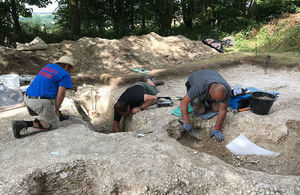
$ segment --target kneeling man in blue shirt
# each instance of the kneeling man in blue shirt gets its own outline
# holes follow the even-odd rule
[[[59,111],[61,105],[65,97],[66,89],[72,88],[72,83],[70,74],[74,68],[73,57],[63,56],[53,64],[49,64],[42,68],[31,84],[26,91],[24,97],[24,101],[29,112],[30,116],[37,116],[40,118],[33,121],[12,121],[12,127],[13,133],[16,138],[22,137],[20,132],[30,127],[44,129],[48,130],[58,128],[60,122],[59,117],[60,112]]]

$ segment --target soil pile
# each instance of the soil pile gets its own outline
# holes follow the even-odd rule
[[[14,49],[0,47],[0,74],[15,72],[22,74],[36,74],[43,65],[54,61],[63,55],[73,55],[76,66],[76,72],[80,73],[95,74],[116,73],[124,72],[133,73],[130,69],[142,67],[150,70],[162,68],[165,65],[169,65],[181,63],[210,56],[217,52],[205,45],[200,41],[192,41],[182,36],[178,36],[162,37],[154,33],[142,36],[131,36],[118,40],[112,40],[97,38],[89,38],[85,37],[75,41],[64,41],[60,43],[50,44],[47,50],[31,51],[17,51]]]

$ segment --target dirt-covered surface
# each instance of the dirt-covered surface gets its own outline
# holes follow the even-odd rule
[[[177,117],[171,115],[170,111],[178,106],[179,102],[175,97],[185,95],[185,77],[175,79],[166,77],[164,86],[159,86],[159,96],[169,96],[175,101],[175,106],[159,108],[153,106],[146,110],[126,119],[124,128],[127,132],[112,134],[103,134],[91,130],[88,125],[81,117],[71,99],[64,103],[63,111],[72,115],[71,120],[63,122],[61,128],[51,131],[38,133],[16,140],[12,135],[10,124],[12,119],[30,119],[25,108],[6,112],[0,116],[1,129],[0,156],[1,156],[0,189],[1,194],[104,194],[108,193],[139,194],[226,194],[230,193],[247,194],[255,193],[278,194],[296,194],[300,193],[299,160],[299,94],[299,84],[300,73],[287,70],[270,70],[266,76],[263,69],[248,64],[228,69],[218,69],[231,85],[238,84],[245,86],[252,86],[267,90],[280,92],[280,98],[274,103],[269,115],[264,116],[256,115],[248,111],[236,114],[228,113],[223,129],[225,141],[220,144],[213,139],[208,139],[208,134],[216,119],[204,120],[197,118],[193,118],[193,125],[201,131],[202,141],[196,141],[184,136],[179,142],[170,136],[172,131],[182,134],[183,130],[177,121]],[[128,86],[114,88],[109,86],[82,86],[76,94],[69,92],[68,97],[82,102],[87,111],[96,131],[112,131],[112,106],[119,96]],[[234,156],[223,147],[241,133],[259,146],[281,153],[280,157]],[[137,133],[148,133],[143,137],[139,137]],[[196,150],[185,147],[181,143],[188,145]]]
[[[141,129],[146,132],[151,131],[151,127],[157,125],[166,126],[170,136],[178,140],[183,144],[199,151],[207,153],[218,157],[228,163],[238,167],[244,167],[252,170],[265,172],[270,174],[291,175],[300,175],[300,152],[299,147],[300,141],[298,124],[300,115],[299,110],[300,106],[298,102],[300,89],[298,85],[300,76],[298,72],[287,70],[271,70],[265,75],[263,69],[259,67],[250,65],[242,65],[237,67],[226,69],[220,69],[219,71],[233,87],[236,84],[242,84],[243,87],[252,86],[265,90],[280,92],[279,98],[275,102],[270,111],[269,115],[263,116],[254,114],[250,111],[246,111],[239,113],[228,112],[227,118],[223,129],[225,137],[225,141],[221,143],[216,143],[214,139],[209,139],[209,133],[217,117],[210,120],[202,120],[198,118],[194,118],[194,125],[200,129],[201,137],[201,141],[198,141],[185,134],[177,121],[177,117],[170,115],[170,111],[180,104],[175,96],[183,96],[186,90],[184,86],[187,78],[173,79],[166,78],[166,85],[157,87],[160,92],[157,96],[169,96],[175,101],[175,106],[167,108],[156,108],[156,106],[149,107],[147,115],[128,117],[127,121],[121,123],[127,131],[131,131]],[[81,101],[87,110],[91,110],[90,115],[98,131],[107,130],[112,130],[113,106],[119,96],[127,87],[121,87],[113,91],[108,87],[101,87],[97,90],[86,87],[81,89],[79,93]],[[260,146],[281,153],[280,157],[246,156],[237,156],[230,153],[224,146],[240,134],[243,134],[253,142]]]
[[[217,156],[226,162],[239,167],[244,167],[253,170],[266,172],[271,174],[294,175],[300,175],[300,131],[299,127],[300,121],[299,103],[300,97],[298,84],[300,81],[299,79],[300,73],[291,71],[276,71],[272,70],[264,76],[263,69],[255,67],[249,67],[245,66],[226,70],[222,73],[226,75],[231,85],[236,84],[243,84],[244,87],[249,86],[254,86],[265,90],[276,91],[280,93],[279,97],[272,107],[269,115],[265,116],[256,115],[248,111],[235,114],[229,113],[226,126],[224,129],[225,141],[221,144],[215,145],[214,141],[208,138],[209,131],[200,122],[200,127],[206,129],[200,133],[202,138],[200,142],[186,135],[180,140],[181,143],[202,152]],[[224,146],[235,137],[239,133],[243,134],[255,143],[259,145],[281,153],[280,157],[261,157],[253,155],[245,156],[240,156],[232,155]],[[230,134],[229,140],[226,134]]]
[[[218,71],[233,85],[238,83],[244,86],[254,86],[262,89],[280,92],[280,97],[274,104],[269,115],[265,116],[256,115],[248,111],[236,114],[228,113],[223,129],[225,138],[224,142],[220,143],[208,138],[209,131],[215,122],[215,118],[204,121],[198,118],[193,118],[194,127],[201,129],[202,141],[196,141],[185,135],[179,142],[169,136],[171,131],[176,132],[184,132],[177,122],[178,118],[168,113],[180,104],[175,96],[183,96],[185,92],[184,84],[187,78],[170,79],[166,78],[164,86],[159,86],[159,96],[171,96],[176,106],[159,108],[153,106],[131,117],[127,117],[125,128],[128,132],[113,134],[103,134],[92,131],[81,117],[71,99],[66,100],[63,111],[72,115],[71,121],[62,122],[62,127],[57,130],[32,134],[17,141],[12,135],[10,124],[12,119],[29,119],[26,109],[22,108],[1,114],[0,175],[0,193],[5,194],[100,194],[104,193],[145,194],[221,194],[233,193],[248,194],[254,193],[287,194],[296,194],[300,192],[299,161],[299,108],[298,99],[300,90],[298,85],[300,76],[298,72],[270,70],[265,76],[263,69],[248,65]],[[112,114],[111,106],[127,86],[115,88],[107,86],[86,86],[79,89],[77,101],[85,96],[85,105],[96,131],[111,130]],[[228,143],[241,133],[257,144],[270,150],[282,153],[279,157],[235,156],[230,153],[223,147]],[[138,133],[151,132],[139,138]],[[195,150],[184,147],[181,143],[188,145]],[[73,91],[67,95],[74,99]]]
[[[94,80],[100,80],[106,84],[111,77],[128,76],[133,76],[137,73],[130,70],[133,68],[142,68],[149,70],[153,73],[166,68],[171,68],[178,64],[198,59],[206,58],[214,54],[218,53],[213,49],[205,45],[200,41],[192,41],[182,36],[176,36],[162,37],[154,33],[141,36],[131,36],[118,40],[112,40],[97,38],[89,38],[85,37],[75,41],[65,41],[55,44],[49,44],[48,50],[28,51],[20,51],[3,47],[0,47],[0,74],[14,73],[25,74],[31,74],[35,75],[45,64],[53,62],[63,55],[69,55],[73,56],[76,67],[74,76],[78,80],[85,81]]]
[[[0,116],[0,194],[300,194],[300,128],[300,103],[300,76],[299,67],[285,67],[281,64],[272,63],[265,75],[262,58],[241,59],[226,55],[218,56],[216,61],[207,61],[207,57],[216,53],[199,42],[192,42],[183,37],[161,37],[152,33],[141,37],[127,37],[121,40],[111,40],[83,38],[77,41],[65,41],[59,44],[52,44],[47,51],[25,52],[18,53],[10,49],[0,48],[1,74],[12,72],[34,74],[45,64],[63,54],[72,54],[75,58],[78,67],[75,78],[82,76],[84,83],[93,77],[90,81],[110,79],[112,74],[116,78],[120,77],[135,78],[129,82],[122,82],[123,86],[94,84],[80,86],[77,92],[69,91],[62,107],[63,112],[71,115],[71,119],[61,123],[61,127],[57,130],[42,132],[35,129],[29,129],[26,137],[17,140],[12,136],[11,121],[21,119],[29,120],[33,118],[28,115],[26,108],[21,108],[4,112]],[[229,112],[223,126],[225,140],[221,143],[207,137],[216,120],[216,117],[209,120],[192,117],[193,126],[201,131],[201,140],[197,141],[184,133],[183,128],[177,123],[178,118],[169,112],[180,105],[175,96],[184,96],[186,91],[184,84],[189,73],[204,68],[214,69],[221,73],[231,86],[241,84],[245,87],[251,86],[270,91],[276,91],[281,93],[271,109],[269,115],[261,116],[248,111],[237,113]],[[131,72],[131,67],[144,67],[153,71],[151,73],[163,71],[162,77],[166,84],[158,87],[159,92],[158,96],[171,96],[175,106],[158,108],[154,105],[147,109],[121,121],[122,128],[125,132],[107,134],[112,132],[113,106],[123,91],[143,75]],[[237,156],[230,153],[224,146],[242,133],[254,143],[269,150],[281,153],[278,157],[246,156]],[[258,62],[259,66],[246,64],[247,61]],[[188,62],[202,57],[206,58],[200,61]],[[138,136],[142,132],[145,136]]]
[[[248,111],[236,114],[228,113],[227,122],[224,128],[225,142],[220,145],[214,146],[214,142],[208,138],[209,131],[206,128],[206,123],[198,122],[200,128],[205,130],[200,132],[204,139],[198,142],[186,135],[180,142],[202,152],[206,151],[208,153],[217,156],[226,162],[240,167],[244,167],[253,170],[266,172],[271,174],[294,175],[300,175],[300,152],[299,147],[300,143],[299,130],[299,119],[300,115],[299,110],[299,89],[297,86],[299,82],[299,72],[281,71],[279,72],[272,70],[265,76],[262,69],[255,67],[244,67],[230,69],[223,72],[227,77],[231,85],[236,84],[243,84],[243,86],[254,86],[265,90],[276,91],[280,93],[279,97],[272,107],[269,115],[265,116],[256,115]],[[264,147],[282,153],[279,157],[240,156],[232,155],[224,146],[241,132],[252,141],[257,144]]]
[[[244,156],[240,155],[235,155],[225,148],[227,143],[225,142],[218,144],[216,144],[214,139],[210,139],[206,131],[201,131],[200,135],[201,137],[201,142],[192,137],[187,134],[183,135],[179,142],[186,146],[190,147],[198,151],[206,153],[211,155],[216,156],[221,159],[225,162],[232,165],[245,168],[256,171],[260,171],[265,172],[270,174],[291,175],[300,175],[300,128],[300,121],[290,120],[292,121],[287,121],[286,125],[288,130],[288,134],[282,138],[282,140],[277,144],[275,148],[282,151],[280,157],[273,157],[253,155],[248,155]]]

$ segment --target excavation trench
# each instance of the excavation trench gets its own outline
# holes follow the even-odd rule
[[[103,170],[104,165],[100,166],[101,162],[86,160],[77,160],[72,162],[63,164],[58,164],[55,166],[51,166],[44,169],[36,171],[26,177],[19,187],[23,189],[23,191],[34,195],[45,194],[43,195],[64,194],[97,194],[101,193],[108,194],[123,194],[142,193],[147,191],[149,189],[138,186],[140,185],[132,186],[127,186],[122,183],[122,181],[111,181],[109,170]]]
[[[210,139],[207,130],[200,129],[200,133],[201,141],[197,140],[186,133],[181,137],[178,141],[182,144],[198,151],[206,153],[217,157],[227,163],[235,166],[244,168],[255,171],[261,171],[269,174],[284,175],[300,175],[300,161],[299,156],[300,144],[299,139],[300,141],[300,121],[289,121],[286,123],[289,133],[289,134],[279,142],[276,148],[284,148],[287,150],[283,152],[278,157],[270,156],[246,155],[245,156],[232,154],[226,147],[226,142],[220,143],[216,143],[215,139]]]
[[[160,171],[153,170],[153,165],[149,157],[127,157],[136,159],[132,163],[139,163],[134,166],[125,170],[121,165],[123,161],[116,157],[121,154],[110,154],[115,161],[105,160],[98,160],[94,161],[87,158],[84,160],[76,160],[66,163],[57,163],[42,169],[38,169],[31,174],[26,176],[23,181],[18,187],[24,192],[32,194],[95,194],[103,193],[104,194],[141,194],[166,193],[166,191],[174,191],[186,188],[186,184],[171,179],[167,179],[169,184],[162,184],[161,189],[154,186],[146,185],[150,181],[142,180],[146,183],[138,183],[139,178],[138,170],[142,170],[143,175],[149,169],[149,173]],[[214,139],[208,139],[208,129],[204,128],[199,128],[201,132],[201,140],[196,140],[183,132],[178,141],[183,145],[194,149],[194,153],[201,152],[217,157],[225,162],[234,166],[244,168],[255,171],[260,171],[271,174],[282,175],[299,175],[299,156],[297,153],[299,150],[299,143],[294,143],[296,136],[299,141],[300,121],[288,121],[286,125],[288,126],[290,132],[288,136],[281,140],[277,147],[284,147],[286,152],[277,157],[247,156],[235,156],[225,149],[225,142],[221,143],[217,143]],[[170,136],[174,136],[169,132],[180,130],[182,133],[182,127],[178,126],[177,121],[173,119],[163,130],[167,131]],[[125,176],[132,173],[136,178],[130,178],[136,180],[131,183],[126,180],[131,180]],[[155,131],[149,136],[154,136],[159,132]],[[147,164],[150,163],[146,169],[143,164]],[[146,152],[150,147],[146,147]],[[114,173],[119,171],[119,175]]]
[[[185,90],[184,84],[187,78],[166,78],[164,86],[160,86],[158,96],[169,96],[173,99],[175,104],[173,107],[159,108],[153,106],[142,112],[121,121],[121,126],[125,131],[148,132],[167,131],[170,136],[176,139],[183,145],[191,148],[197,151],[206,153],[217,157],[229,164],[255,171],[260,171],[271,174],[282,175],[300,175],[300,128],[299,114],[300,105],[298,104],[300,87],[295,83],[299,83],[300,73],[287,70],[276,70],[270,69],[266,75],[263,69],[250,65],[240,65],[242,66],[219,70],[232,87],[236,84],[242,84],[243,87],[252,86],[266,90],[280,92],[280,97],[274,104],[270,111],[269,115],[261,116],[248,111],[236,114],[228,112],[226,120],[224,123],[223,130],[225,141],[220,143],[216,142],[214,138],[209,138],[209,133],[215,122],[217,117],[206,121],[199,118],[193,118],[194,127],[200,130],[200,141],[193,138],[184,132],[180,124],[177,122],[178,118],[170,114],[171,110],[179,106],[180,101],[176,100],[176,96],[184,96]],[[82,88],[77,96],[78,98],[77,107],[81,107],[81,112],[96,132],[112,133],[113,105],[119,96],[128,86],[114,88],[107,86],[94,87],[92,91],[91,88]],[[244,135],[254,143],[269,150],[281,153],[278,157],[250,155],[240,156],[232,154],[225,146],[240,134]]]
[[[184,96],[186,90],[184,84],[187,78],[165,78],[165,85],[158,87],[159,92],[158,96],[170,96],[174,102],[174,106],[158,108],[154,105],[140,112],[121,121],[121,126],[126,133],[103,135],[112,132],[113,106],[121,94],[129,85],[120,87],[102,86],[83,86],[79,88],[77,93],[68,94],[69,98],[75,101],[75,108],[95,132],[91,131],[83,124],[81,119],[74,116],[69,120],[62,123],[62,128],[17,140],[18,147],[3,146],[3,156],[9,161],[14,158],[14,163],[4,164],[5,168],[4,173],[0,178],[5,184],[5,179],[9,172],[21,172],[24,165],[35,169],[30,174],[26,174],[17,188],[26,194],[90,194],[109,194],[146,194],[176,192],[191,186],[190,180],[194,180],[194,186],[186,193],[190,193],[199,188],[199,194],[206,194],[212,183],[224,182],[223,187],[229,186],[231,193],[233,184],[247,181],[240,176],[246,173],[260,176],[266,176],[260,173],[247,172],[232,167],[243,168],[275,175],[300,175],[300,120],[299,105],[300,89],[300,72],[271,70],[265,75],[263,69],[248,65],[244,65],[219,71],[231,85],[240,84],[244,86],[252,86],[271,91],[276,91],[281,94],[272,107],[268,115],[263,116],[247,111],[235,114],[229,111],[223,125],[224,142],[219,143],[213,138],[209,138],[209,134],[216,121],[216,117],[208,120],[202,120],[191,115],[192,126],[200,131],[200,140],[196,140],[185,133],[182,127],[178,122],[179,118],[170,114],[172,110],[178,107],[180,102],[175,96]],[[271,157],[251,155],[243,156],[233,155],[224,147],[241,133],[254,143],[266,149],[280,153],[279,157]],[[206,181],[209,187],[205,186],[199,187],[199,180]],[[227,166],[211,156],[215,156],[231,166]],[[211,170],[215,170],[219,175],[211,174]],[[26,160],[15,158],[23,155]],[[66,114],[73,114],[66,109]],[[19,150],[25,146],[27,150]],[[268,178],[278,177],[267,175]],[[138,137],[141,132],[144,136]],[[229,178],[237,180],[226,180]]]

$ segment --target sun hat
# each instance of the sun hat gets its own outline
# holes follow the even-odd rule
[[[59,58],[60,59],[54,62],[56,63],[68,64],[74,67],[73,58],[68,56],[63,56]]]

